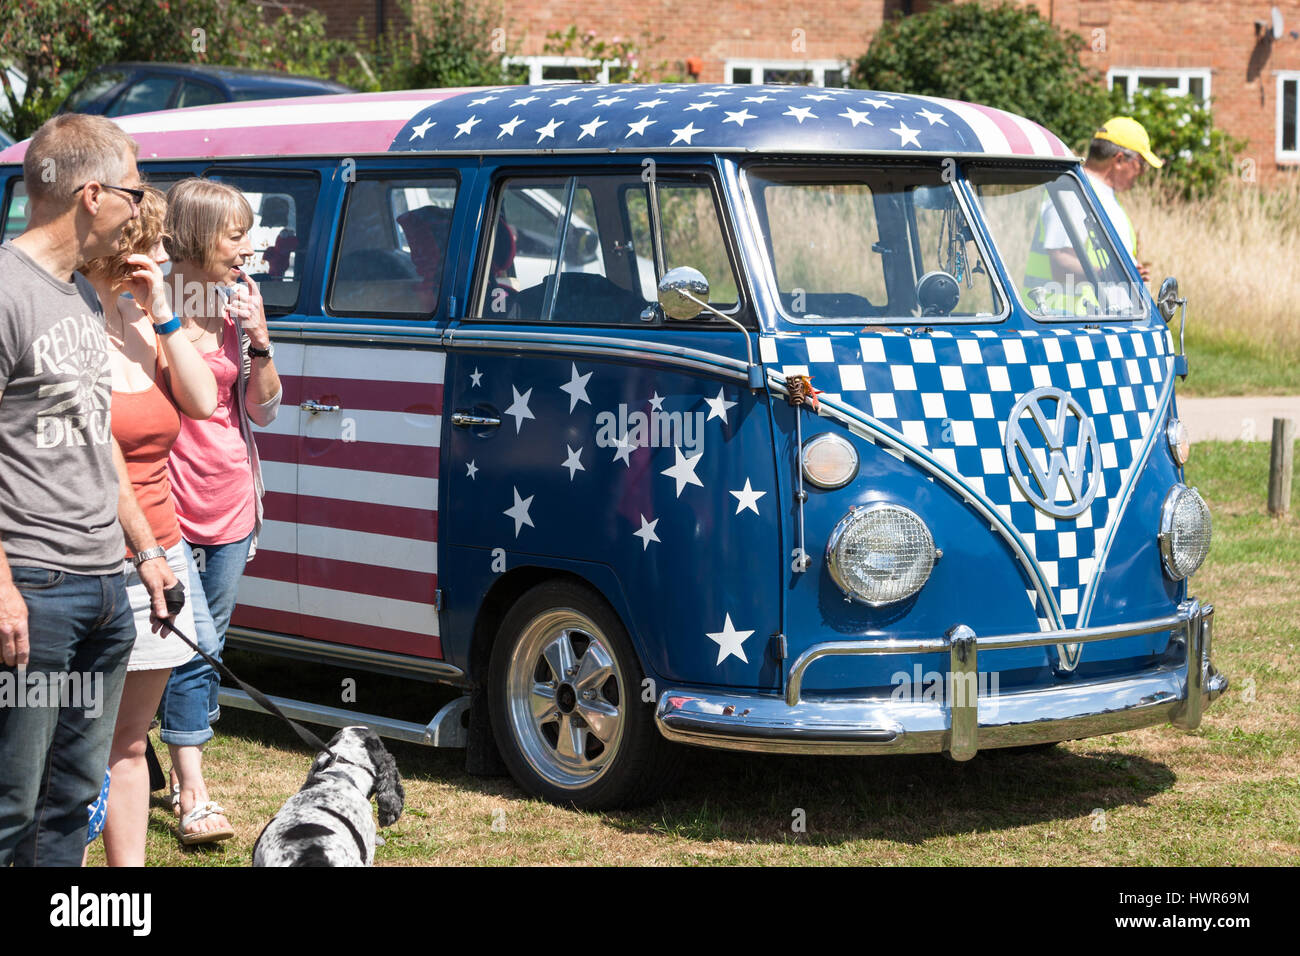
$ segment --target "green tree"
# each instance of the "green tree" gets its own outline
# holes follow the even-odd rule
[[[1153,151],[1165,163],[1155,178],[1155,185],[1168,195],[1185,199],[1202,198],[1211,195],[1230,177],[1237,173],[1252,174],[1251,167],[1239,168],[1238,156],[1248,143],[1214,127],[1210,108],[1189,96],[1176,95],[1162,89],[1139,88],[1131,100],[1127,100],[1118,87],[1114,92],[1111,113],[1131,116],[1143,125],[1150,137]]]
[[[300,72],[330,78],[353,52],[352,44],[325,38],[325,17],[317,11],[287,12],[277,8],[270,10],[251,0],[6,0],[5,20],[0,25],[0,58],[21,70],[27,77],[27,90],[21,101],[7,79],[1,82],[14,136],[28,136],[49,117],[80,79],[97,66],[122,60],[218,64]]]
[[[1076,148],[1085,148],[1093,130],[1105,119],[1110,100],[1100,75],[1084,66],[1079,57],[1085,46],[1083,38],[1042,18],[1036,9],[1003,2],[995,6],[981,2],[935,5],[926,12],[885,22],[853,69],[850,82],[856,87],[945,97],[985,104],[1020,114],[1047,127]]]
[[[403,0],[403,5],[414,27],[400,33],[394,29],[374,53],[380,65],[378,78],[383,89],[414,89],[444,87],[491,86],[518,81],[518,75],[507,75],[502,59],[507,55],[506,22],[502,8],[494,3],[473,0]]]

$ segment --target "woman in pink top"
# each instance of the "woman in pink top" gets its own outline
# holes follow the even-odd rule
[[[239,189],[212,180],[188,179],[175,184],[168,193],[167,234],[174,266],[172,280],[184,297],[183,329],[217,377],[218,409],[205,421],[183,421],[168,464],[178,520],[189,551],[197,645],[219,660],[244,566],[252,554],[261,524],[263,485],[250,423],[265,427],[274,419],[282,396],[260,293],[242,267],[254,253],[247,235],[254,221],[251,207]],[[211,723],[218,719],[219,675],[198,656],[173,671],[160,707],[162,740],[169,745],[172,758],[174,803],[181,815],[180,838],[186,844],[212,842],[234,835],[223,808],[210,799],[202,774],[201,747],[213,734]],[[203,296],[189,294],[194,283],[201,284]],[[188,307],[201,300],[202,308],[191,311]]]
[[[168,483],[168,454],[183,422],[209,415],[216,403],[215,379],[173,317],[161,266],[168,258],[163,246],[165,203],[161,191],[143,185],[138,215],[123,231],[123,252],[89,261],[81,269],[99,294],[104,311],[112,374],[111,424],[116,454],[121,453],[132,484],[119,490],[125,520],[139,526],[132,539],[143,543],[124,566],[128,593],[137,629],[110,750],[111,780],[104,833],[106,855],[109,866],[144,866],[149,790],[146,755],[148,728],[172,668],[187,661],[192,654],[179,638],[152,625],[150,596],[140,575],[144,564],[161,559],[175,579],[186,582],[187,563]],[[174,620],[182,632],[190,633],[194,623],[188,605]]]

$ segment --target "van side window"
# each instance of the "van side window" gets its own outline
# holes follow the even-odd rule
[[[710,282],[710,304],[724,312],[735,310],[738,300],[737,282],[731,264],[711,188],[707,181],[681,181],[661,179],[656,185],[665,271],[681,266],[688,266],[701,272]],[[647,205],[648,191],[643,188],[626,193],[627,215],[637,247],[649,251],[652,247]],[[657,282],[652,268],[639,271],[641,294],[650,301],[657,299]]]
[[[735,308],[737,287],[709,184],[679,177],[656,185],[664,259],[668,262],[657,271],[649,205],[651,190],[638,174],[590,175],[568,177],[510,179],[500,188],[488,254],[480,271],[481,297],[477,317],[524,321],[550,321],[579,324],[642,324],[642,311],[656,299],[657,274],[679,264],[703,270],[712,284],[711,298],[723,308]]]
[[[398,315],[427,318],[437,314],[457,190],[457,180],[449,175],[417,178],[362,178],[349,187],[327,304],[331,315]]]
[[[25,183],[20,179],[14,179],[11,184],[8,201],[4,210],[2,241],[7,241],[18,236],[27,228],[27,194]]]
[[[255,253],[244,269],[257,281],[269,314],[285,314],[296,309],[306,258],[302,244],[309,235],[319,193],[319,179],[315,173],[278,172],[272,175],[210,170],[204,176],[235,186],[243,192],[253,210],[254,219],[248,235]]]
[[[498,194],[496,220],[480,282],[483,294],[478,313],[480,317],[527,321],[551,320],[564,323],[595,324],[636,322],[647,303],[640,291],[635,269],[639,260],[649,256],[649,250],[636,249],[619,213],[618,194],[640,181],[627,175],[593,175],[562,178],[519,178],[506,181]],[[647,258],[645,268],[654,269]]]

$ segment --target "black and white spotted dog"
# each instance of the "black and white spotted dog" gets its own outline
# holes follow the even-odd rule
[[[388,753],[376,733],[362,725],[343,728],[329,743],[329,751],[318,753],[301,789],[285,803],[260,834],[253,851],[253,866],[371,866],[377,837],[369,797],[376,796],[381,827],[391,825],[401,816],[405,796],[394,758]]]

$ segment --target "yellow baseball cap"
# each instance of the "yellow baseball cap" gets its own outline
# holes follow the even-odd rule
[[[1143,126],[1133,118],[1120,116],[1109,119],[1094,133],[1094,138],[1110,141],[1120,146],[1138,153],[1152,167],[1157,169],[1163,166],[1163,161],[1152,152],[1149,137]]]

